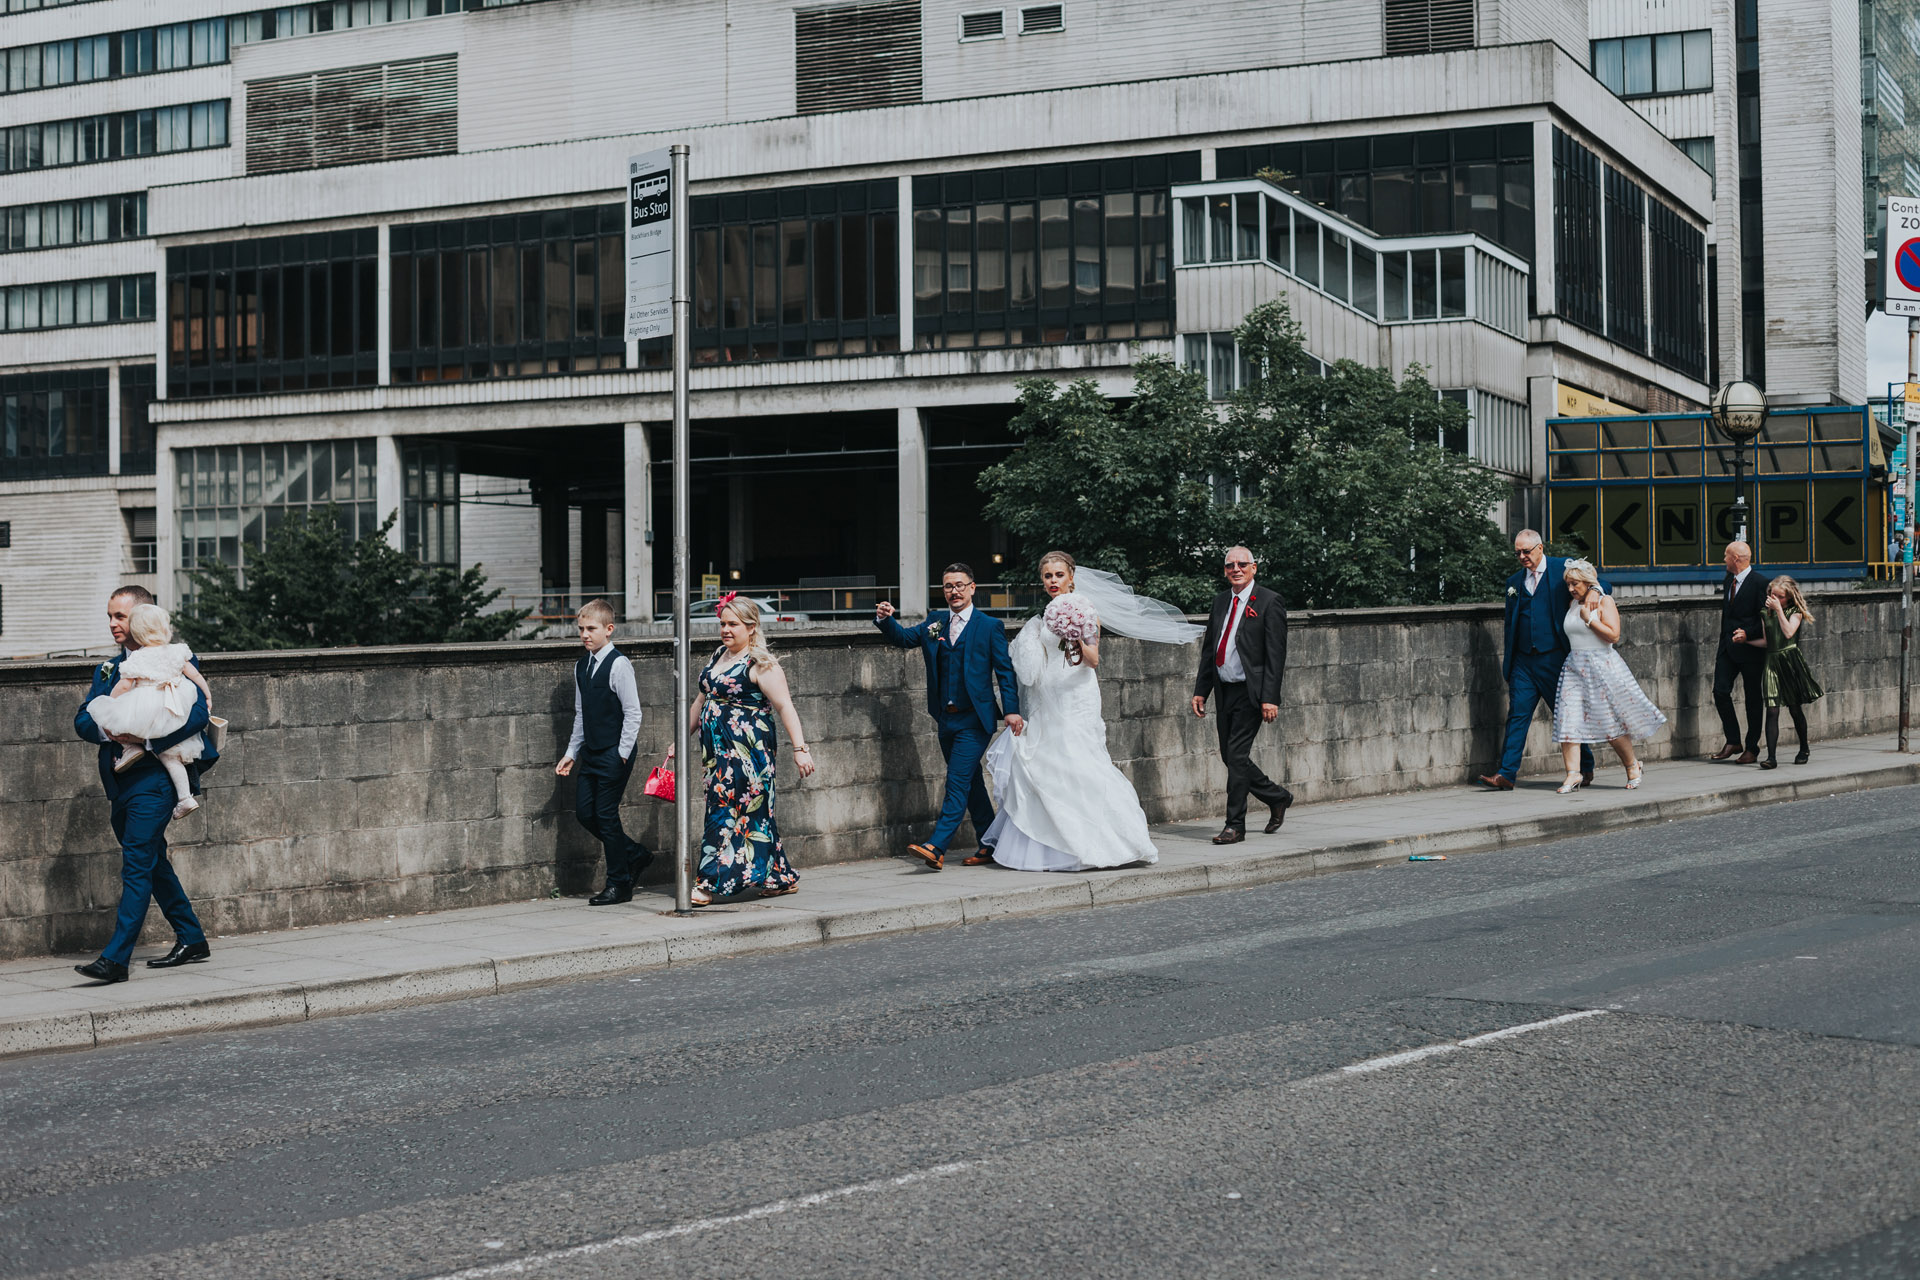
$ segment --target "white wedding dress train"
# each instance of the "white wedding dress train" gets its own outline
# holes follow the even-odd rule
[[[1039,617],[1029,621],[1010,645],[1025,729],[1021,736],[1004,731],[989,748],[985,759],[998,803],[998,814],[981,842],[993,847],[996,862],[1011,869],[1036,871],[1075,871],[1158,861],[1135,790],[1110,759],[1095,668],[1067,664],[1060,640]]]

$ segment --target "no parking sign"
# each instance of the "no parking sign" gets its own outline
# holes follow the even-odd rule
[[[1886,228],[1881,247],[1881,308],[1887,315],[1920,317],[1920,198],[1905,196],[1888,196],[1886,203],[1887,209]]]

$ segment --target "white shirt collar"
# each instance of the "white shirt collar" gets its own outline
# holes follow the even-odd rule
[[[952,617],[963,625],[970,620],[970,616],[974,607],[970,604],[959,610],[949,610]]]
[[[1749,566],[1733,575],[1735,589],[1736,591],[1742,587],[1746,579],[1752,571],[1752,567],[1750,563]]]

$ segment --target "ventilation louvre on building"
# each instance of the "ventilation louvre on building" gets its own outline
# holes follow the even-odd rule
[[[960,17],[960,39],[965,40],[976,40],[998,38],[1004,36],[1004,10],[983,11],[985,12],[963,13]]]
[[[919,0],[879,0],[873,3],[848,4],[795,11],[796,113],[806,114],[921,102],[921,8]]]
[[[247,173],[271,173],[454,153],[457,149],[457,72],[454,54],[425,59],[332,70],[250,82],[247,86]]]
[[[1474,48],[1474,0],[1384,0],[1384,53],[1389,56]]]
[[[1022,35],[1064,31],[1064,14],[1062,6],[1057,4],[1023,8],[1021,31]]]

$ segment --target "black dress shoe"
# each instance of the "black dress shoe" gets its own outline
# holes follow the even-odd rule
[[[163,969],[206,960],[210,957],[210,947],[205,940],[192,944],[183,944],[177,941],[171,950],[164,956],[147,960],[146,967],[153,969]]]
[[[75,965],[75,971],[97,983],[108,984],[128,981],[128,966],[107,960],[104,956],[84,965]]]
[[[1263,829],[1263,834],[1273,834],[1280,830],[1284,822],[1286,813],[1294,801],[1290,798],[1271,808],[1270,817]]]
[[[1761,770],[1770,770],[1778,768],[1778,762],[1776,758],[1770,755],[1758,763]]]
[[[1241,842],[1245,839],[1243,830],[1228,826],[1222,829],[1220,833],[1213,837],[1211,842],[1216,845],[1227,845]]]
[[[1595,775],[1593,771],[1589,770],[1582,772],[1582,783],[1586,786],[1591,786],[1594,782]]]
[[[1803,746],[1798,752],[1792,762],[1797,765],[1803,765],[1809,762],[1810,758],[1810,752],[1808,748]]]
[[[633,890],[631,884],[614,883],[608,885],[588,899],[588,905],[595,906],[620,904],[630,902],[633,896]]]

